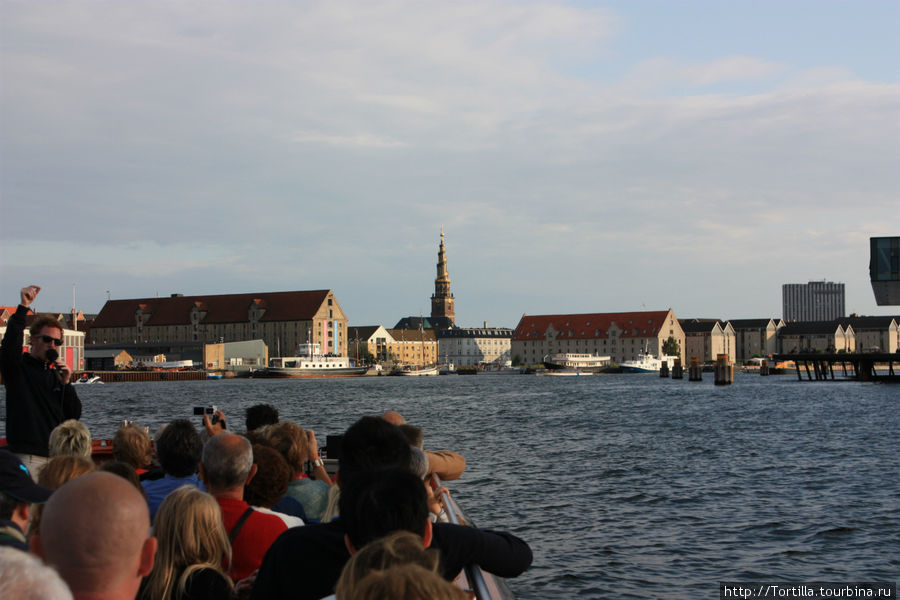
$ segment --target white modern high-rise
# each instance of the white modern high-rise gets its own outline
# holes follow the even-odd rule
[[[802,321],[831,321],[845,316],[845,284],[825,281],[812,281],[807,284],[783,284],[782,288],[783,302],[783,320],[787,322]]]

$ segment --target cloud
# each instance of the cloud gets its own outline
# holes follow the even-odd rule
[[[291,137],[292,141],[300,143],[313,143],[311,144],[323,143],[332,146],[337,146],[353,148],[395,148],[405,146],[403,142],[387,137],[363,133],[349,136],[331,135],[316,132],[304,131],[297,131]]]
[[[752,255],[780,266],[764,278],[790,275],[783,259],[827,239],[844,251],[859,244],[866,232],[889,233],[891,222],[870,216],[895,212],[898,184],[900,86],[895,80],[867,81],[842,64],[803,64],[765,49],[718,50],[687,60],[658,47],[634,57],[616,54],[616,40],[633,34],[613,12],[550,2],[462,2],[425,4],[397,2],[56,3],[50,12],[30,3],[0,3],[2,125],[0,194],[6,215],[39,208],[66,223],[55,231],[56,243],[35,249],[33,230],[10,218],[0,219],[0,293],[13,295],[26,273],[90,273],[94,287],[108,289],[104,271],[140,290],[197,287],[199,292],[327,287],[349,290],[339,301],[352,317],[373,322],[416,313],[430,293],[439,227],[445,224],[454,285],[491,290],[498,298],[482,308],[458,298],[463,322],[504,321],[480,310],[516,315],[549,305],[575,281],[591,281],[583,294],[627,311],[629,302],[672,293],[701,314],[703,285],[682,285],[700,263],[721,268]],[[838,258],[836,273],[855,268]],[[411,307],[396,305],[405,292]],[[747,277],[762,287],[763,274]]]
[[[646,60],[635,66],[623,82],[623,88],[634,90],[647,90],[675,84],[680,84],[690,87],[704,87],[722,83],[751,82],[768,79],[788,71],[785,65],[746,56],[732,56],[709,61],[684,64],[669,58],[661,57]]]

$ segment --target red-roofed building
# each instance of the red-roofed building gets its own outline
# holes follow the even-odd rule
[[[95,345],[125,348],[174,348],[168,352],[174,355],[181,352],[181,358],[200,359],[203,344],[263,339],[271,356],[293,356],[301,343],[318,344],[322,352],[345,356],[347,351],[347,319],[330,289],[309,291],[274,292],[201,296],[174,295],[167,297],[107,301],[92,325],[91,342]]]
[[[553,315],[523,315],[513,334],[511,353],[514,363],[529,364],[540,364],[545,355],[559,353],[588,353],[601,356],[610,356],[611,363],[619,363],[637,358],[638,353],[645,349],[652,355],[662,355],[662,345],[671,335],[679,345],[682,361],[684,361],[684,333],[673,310],[663,311]]]

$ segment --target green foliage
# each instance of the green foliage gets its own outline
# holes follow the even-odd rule
[[[680,356],[680,347],[678,343],[673,336],[669,336],[667,340],[663,344],[662,351],[664,355],[673,356]]]

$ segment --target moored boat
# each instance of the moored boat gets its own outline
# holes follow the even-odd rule
[[[439,375],[453,375],[457,374],[455,365],[451,362],[444,364],[439,367]]]
[[[658,358],[650,354],[641,351],[635,360],[625,361],[619,365],[622,372],[629,373],[658,373],[664,361],[670,369],[674,366],[674,362],[678,357],[664,355]]]
[[[592,371],[584,371],[577,369],[549,369],[537,374],[544,376],[554,376],[558,377],[565,376],[590,376],[596,374]]]
[[[509,364],[493,363],[483,364],[483,368],[479,369],[479,374],[488,375],[516,375],[521,374],[521,370],[517,367],[513,367]]]
[[[318,353],[318,344],[300,344],[297,356],[289,357],[278,357],[270,359],[268,367],[254,375],[262,377],[291,378],[342,377],[363,376],[368,368],[364,366],[354,366],[347,357],[324,355]]]
[[[584,353],[559,353],[545,356],[543,360],[544,366],[551,371],[560,370],[576,370],[582,373],[596,373],[606,370],[609,366],[610,360],[610,356],[602,356]]]
[[[439,368],[436,366],[432,366],[418,367],[410,365],[405,365],[407,366],[397,368],[391,371],[389,375],[410,376],[437,376],[439,373]]]

